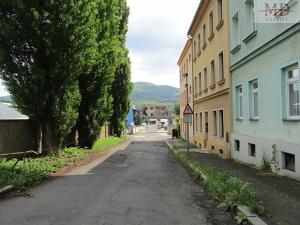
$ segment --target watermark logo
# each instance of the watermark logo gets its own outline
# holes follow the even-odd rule
[[[300,0],[254,0],[254,7],[255,17],[256,23],[299,23],[300,21]]]

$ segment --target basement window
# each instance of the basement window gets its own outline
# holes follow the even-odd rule
[[[235,151],[240,151],[240,141],[239,140],[236,140],[234,141]]]
[[[248,146],[249,156],[256,157],[256,145],[254,144],[249,143]]]
[[[295,155],[293,154],[283,152],[284,168],[284,169],[289,170],[295,172]]]

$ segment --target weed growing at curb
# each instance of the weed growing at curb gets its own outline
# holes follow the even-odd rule
[[[0,185],[13,185],[15,188],[20,189],[37,184],[48,178],[50,174],[55,173],[58,169],[72,165],[76,164],[78,162],[95,154],[106,150],[123,142],[127,140],[127,137],[123,137],[119,138],[115,137],[109,137],[109,138],[97,141],[94,146],[92,150],[81,149],[77,148],[68,148],[61,150],[56,154],[38,158],[28,158],[25,164],[22,160],[18,163],[14,170],[12,168],[15,163],[17,159],[3,159],[0,163]]]
[[[220,202],[220,207],[226,210],[235,208],[237,204],[247,205],[253,212],[259,215],[264,214],[264,207],[261,201],[257,199],[255,191],[245,182],[240,179],[230,175],[226,172],[217,172],[211,169],[212,168],[205,167],[198,162],[193,160],[184,153],[179,150],[175,146],[170,150],[174,156],[194,175],[198,177],[205,177],[202,182],[204,186],[208,191],[213,198]]]

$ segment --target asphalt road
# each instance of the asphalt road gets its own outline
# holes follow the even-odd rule
[[[6,225],[200,225],[213,224],[217,225],[228,224],[234,224],[231,214],[217,209],[216,203],[209,198],[207,193],[198,185],[194,183],[185,170],[168,151],[165,140],[168,136],[164,133],[143,133],[135,136],[133,142],[124,150],[118,152],[100,164],[94,163],[85,167],[78,169],[67,175],[41,185],[28,191],[32,194],[32,198],[18,197],[0,201],[0,225]],[[155,130],[152,126],[151,132]]]

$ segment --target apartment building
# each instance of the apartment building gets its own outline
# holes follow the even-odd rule
[[[137,107],[138,109],[141,113],[141,117],[144,122],[149,122],[150,119],[158,119],[156,120],[165,119],[169,119],[170,117],[170,113],[167,106],[163,105],[158,105],[146,104],[148,105],[144,105]]]
[[[193,84],[192,57],[192,41],[190,40],[189,39],[186,43],[184,48],[177,63],[179,67],[180,91],[180,134],[182,138],[186,140],[187,138],[187,129],[189,129],[189,140],[192,141],[193,137],[193,121],[189,124],[188,125],[184,123],[183,118],[183,112],[187,104],[189,104],[193,109]]]
[[[233,132],[231,138],[232,148],[232,157],[237,160],[255,165],[260,167],[264,154],[269,160],[276,158],[276,163],[280,170],[276,172],[282,175],[289,176],[293,178],[300,179],[300,79],[299,71],[300,59],[300,23],[255,23],[255,17],[260,10],[255,8],[255,1],[251,0],[244,1],[236,0],[230,0],[229,5],[230,39],[230,53],[231,61],[230,70],[232,74],[232,86],[233,92],[232,96],[233,108]],[[290,6],[290,10],[297,11]]]
[[[200,3],[187,34],[191,37],[192,47],[192,72],[193,70],[192,86],[194,99],[193,104],[194,111],[193,136],[193,142],[203,149],[207,149],[209,152],[217,154],[224,158],[230,158],[230,143],[231,121],[231,82],[229,72],[229,35],[228,12],[228,1],[218,0],[202,0]]]

